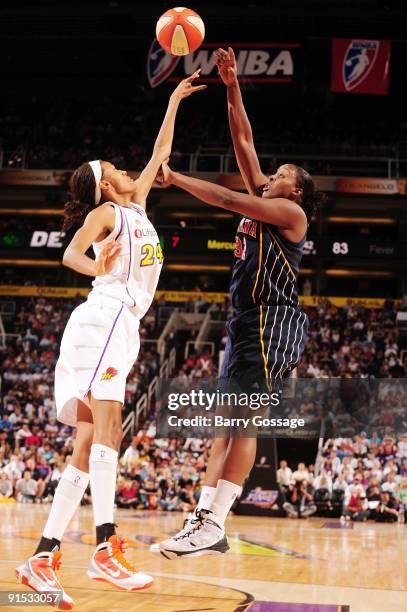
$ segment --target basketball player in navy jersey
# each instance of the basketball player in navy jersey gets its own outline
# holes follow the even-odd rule
[[[236,157],[248,194],[235,192],[221,186],[173,172],[167,165],[163,165],[161,180],[163,186],[174,185],[187,191],[208,204],[238,213],[242,216],[237,232],[235,253],[230,290],[234,314],[227,324],[228,339],[220,378],[244,382],[246,390],[264,388],[281,391],[282,381],[299,362],[307,337],[307,316],[299,307],[297,284],[300,263],[308,226],[318,202],[324,196],[315,190],[313,180],[306,171],[292,164],[284,164],[270,177],[262,173],[254,146],[251,127],[245,111],[239,86],[233,49],[227,51],[219,49],[216,58],[219,73],[227,88],[229,120]],[[214,440],[200,499],[194,514],[178,534],[160,544],[160,552],[167,558],[223,553],[229,549],[224,528],[225,519],[234,501],[241,493],[243,483],[249,474],[255,459],[257,441],[255,437],[222,437]]]

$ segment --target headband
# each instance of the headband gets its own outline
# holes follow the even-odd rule
[[[100,183],[102,176],[102,169],[101,164],[99,160],[93,160],[95,161],[88,162],[92,170],[95,180],[95,190],[94,203],[96,207],[99,204],[102,196],[99,182]]]

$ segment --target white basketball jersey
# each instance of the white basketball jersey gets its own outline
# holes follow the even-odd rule
[[[149,220],[145,211],[141,206],[132,203],[129,207],[121,206],[111,203],[115,210],[116,217],[114,230],[103,240],[92,244],[96,258],[106,243],[113,239],[122,246],[122,250],[111,272],[105,275],[96,277],[92,284],[93,288],[91,294],[102,295],[118,299],[122,302],[139,318],[143,317],[151,305],[156,289],[163,262],[163,256],[157,232]]]

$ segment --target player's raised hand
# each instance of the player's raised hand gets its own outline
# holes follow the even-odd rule
[[[226,86],[231,85],[237,81],[237,69],[235,55],[233,50],[230,46],[227,51],[221,48],[217,49],[214,54],[213,60],[217,66],[219,75]]]
[[[120,254],[122,249],[121,245],[116,243],[115,240],[111,240],[104,246],[95,261],[96,267],[95,276],[101,276],[110,273],[113,268],[116,261]]]
[[[194,81],[200,77],[201,69],[198,69],[190,76],[182,80],[177,86],[174,91],[171,95],[171,98],[178,100],[188,97],[195,92],[203,90],[207,88],[207,85],[201,85],[193,86]]]

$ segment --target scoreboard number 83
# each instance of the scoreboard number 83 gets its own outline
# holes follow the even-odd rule
[[[345,255],[349,254],[349,246],[348,242],[333,242],[332,247],[332,253],[335,255]]]

